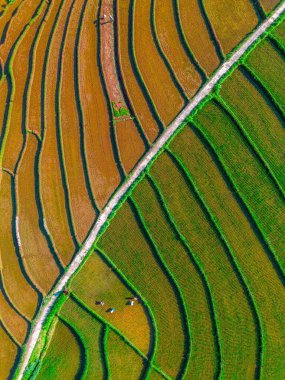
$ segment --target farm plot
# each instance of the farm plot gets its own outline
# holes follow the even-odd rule
[[[136,294],[140,297],[150,316],[152,332],[152,341],[151,359],[165,372],[171,376],[177,376],[181,366],[185,345],[184,328],[175,288],[159,257],[153,245],[149,240],[144,238],[146,232],[140,221],[137,218],[137,212],[133,204],[125,203],[110,226],[107,233],[103,235],[98,245],[114,263],[124,274],[127,280],[136,290]]]
[[[247,58],[245,63],[252,71],[259,81],[263,84],[274,100],[282,109],[285,114],[285,101],[283,83],[283,75],[285,68],[285,63],[283,57],[280,53],[272,44],[269,39],[269,41],[264,41],[257,46],[254,50]]]
[[[206,140],[210,143],[223,167],[225,172],[237,193],[242,199],[244,205],[253,218],[254,224],[257,229],[265,240],[271,260],[276,270],[277,274],[282,277],[285,269],[284,255],[282,254],[284,247],[284,230],[285,226],[284,221],[284,200],[281,196],[275,184],[270,177],[264,167],[257,158],[255,153],[250,148],[229,116],[222,111],[214,102],[209,102],[197,116],[194,121],[198,123],[198,128]]]
[[[201,6],[197,0],[191,1],[191,7],[187,0],[177,0],[176,4],[178,15],[180,19],[182,30],[189,47],[200,66],[206,71],[207,75],[210,75],[218,66],[220,62],[220,59],[212,40],[203,15],[205,15],[201,11]]]
[[[40,369],[36,379],[40,379],[44,380],[53,378],[58,380],[64,377],[68,379],[75,379],[77,375],[80,377],[83,372],[83,364],[81,361],[82,355],[84,358],[84,348],[80,339],[76,331],[64,320],[59,318],[56,322],[56,326],[54,329],[53,334],[46,353],[42,361]]]
[[[202,0],[203,6],[205,13],[209,20],[208,27],[213,30],[211,34],[216,36],[216,44],[220,44],[221,48],[226,55],[257,25],[259,21],[253,6],[253,2],[249,0],[234,0],[230,2],[223,0],[218,1],[212,0],[206,1]]]
[[[12,373],[13,366],[18,352],[18,348],[17,346],[9,336],[9,335],[0,320],[0,339],[1,343],[0,348],[0,374],[1,378],[5,379],[9,378],[9,377]]]
[[[278,41],[279,39],[282,44],[283,44],[283,49],[285,45],[285,23],[284,21],[276,27],[273,32],[272,31],[273,36],[277,37]]]
[[[260,4],[266,13],[268,13],[276,6],[280,3],[280,0],[259,0]]]
[[[94,18],[98,13],[98,0],[94,1],[88,1],[86,7],[82,20],[81,28],[82,28],[77,52],[79,93],[81,100],[84,130],[84,146],[88,172],[90,177],[91,187],[99,210],[104,206],[116,187],[120,184],[120,179],[118,170],[114,156],[110,134],[110,128],[111,116],[109,113],[102,81],[101,72],[98,66],[99,45],[97,28],[94,25]],[[90,62],[95,60],[94,64],[90,66]]]
[[[91,256],[80,272],[74,279],[71,285],[72,292],[90,309],[97,315],[117,329],[133,344],[146,355],[149,351],[150,347],[150,335],[151,335],[148,317],[144,308],[136,301],[132,307],[130,303],[131,298],[136,296],[132,292],[120,279],[116,274],[114,268],[110,267],[104,260],[99,252],[95,252]],[[112,308],[116,309],[114,313],[109,313]]]
[[[5,235],[5,239],[0,238],[1,268],[1,279],[2,285],[11,302],[17,310],[19,310],[23,315],[29,319],[32,319],[36,310],[38,301],[38,296],[32,285],[23,265],[22,260],[14,244],[15,240],[15,230],[12,230],[11,226],[13,225],[13,200],[11,196],[11,189],[13,178],[10,174],[2,171],[2,176],[0,194],[1,199],[0,206],[0,211],[1,215],[0,222],[0,235],[4,237]]]
[[[246,213],[233,189],[223,175],[222,170],[205,144],[199,137],[193,128],[189,126],[182,131],[170,145],[170,150],[179,156],[189,174],[201,200],[209,210],[211,216],[230,250],[237,269],[244,281],[244,286],[247,290],[248,298],[251,302],[258,338],[257,367],[261,367],[260,372],[264,378],[282,377],[284,371],[282,347],[285,339],[283,321],[279,317],[284,311],[285,303],[283,302],[285,290],[271,263],[267,248],[257,232],[252,227],[250,216]]]
[[[130,52],[129,41],[130,37],[129,20],[129,3],[124,0],[118,0],[115,8],[115,12],[117,23],[115,30],[115,40],[117,48],[117,59],[119,64],[120,76],[121,74],[120,80],[124,87],[132,106],[133,112],[139,122],[143,127],[144,132],[148,140],[152,143],[158,135],[159,131],[158,126],[145,97],[141,89],[138,81],[134,73],[135,67],[132,57],[132,53]]]
[[[207,215],[199,203],[190,183],[181,167],[174,162],[168,155],[164,153],[151,168],[152,175],[158,184],[177,227],[184,238],[188,242],[190,249],[198,264],[205,275],[205,279],[207,283],[210,301],[212,305],[212,314],[215,324],[214,334],[217,354],[215,358],[216,372],[223,376],[231,378],[234,373],[239,373],[241,377],[253,376],[256,353],[256,339],[254,321],[247,299],[235,269],[230,262],[226,248],[208,219]],[[251,344],[242,352],[237,348],[246,340],[246,336],[252,336]]]
[[[133,35],[131,40],[133,44],[130,48],[134,51],[138,68],[141,74],[142,79],[150,94],[152,100],[162,121],[166,125],[172,120],[182,107],[184,103],[183,99],[160,55],[157,50],[153,37],[150,23],[145,20],[149,20],[151,13],[151,0],[141,1],[132,0],[130,10],[132,17],[130,21]]]
[[[56,119],[55,104],[56,98],[56,72],[53,68],[57,67],[60,51],[60,46],[67,15],[71,5],[71,1],[60,3],[60,7],[53,22],[45,59],[42,81],[43,94],[42,111],[42,128],[43,132],[41,149],[38,168],[40,181],[40,195],[43,205],[43,216],[45,220],[46,227],[52,237],[56,250],[61,253],[61,258],[65,266],[72,257],[76,244],[74,233],[74,227],[70,210],[69,198],[67,196],[68,188],[63,183],[64,170],[63,163],[63,157],[60,150],[60,142],[55,123]]]
[[[239,128],[245,136],[245,138],[253,148],[257,156],[262,162],[272,176],[274,182],[276,182],[278,188],[285,190],[285,180],[284,167],[285,163],[284,154],[285,142],[284,117],[279,108],[271,100],[270,96],[260,86],[259,82],[254,79],[246,70],[242,69],[234,72],[223,85],[220,94],[227,107],[229,106],[229,110]],[[258,112],[252,112],[252,109],[258,109]],[[236,91],[238,87],[238,97]]]
[[[193,64],[191,55],[189,56],[181,43],[176,23],[175,12],[173,5],[173,1],[169,0],[153,0],[152,3],[151,16],[151,20],[154,37],[157,41],[157,44],[165,60],[170,67],[176,82],[182,93],[187,99],[191,98],[202,84],[203,79]]]

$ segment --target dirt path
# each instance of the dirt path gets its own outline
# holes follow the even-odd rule
[[[285,0],[281,5],[275,10],[273,14],[260,25],[240,47],[217,71],[207,84],[204,85],[200,90],[182,111],[166,129],[153,146],[136,166],[134,170],[127,180],[120,187],[107,204],[97,220],[93,228],[81,248],[76,255],[66,271],[56,285],[53,290],[46,298],[35,320],[26,345],[26,348],[21,359],[17,379],[22,379],[44,324],[47,317],[60,294],[64,289],[71,277],[79,267],[91,248],[97,237],[101,229],[108,219],[112,212],[119,203],[124,195],[130,188],[164,145],[172,136],[186,118],[193,110],[211,91],[220,80],[241,57],[247,50],[275,21],[285,10]]]
[[[118,78],[118,75],[115,63],[115,59],[114,32],[114,15],[113,0],[102,0],[100,19],[96,21],[100,23],[100,52],[101,56],[103,73],[106,85],[106,88],[111,102],[115,102],[117,108],[126,107],[125,101]]]

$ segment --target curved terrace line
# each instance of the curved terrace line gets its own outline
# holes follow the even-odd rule
[[[199,91],[182,111],[178,115],[157,140],[153,146],[143,158],[138,163],[127,179],[115,193],[105,207],[103,211],[99,216],[90,233],[77,253],[66,271],[50,293],[43,304],[36,318],[28,340],[27,339],[26,349],[23,354],[16,377],[18,379],[22,379],[47,317],[59,296],[73,275],[87,256],[94,244],[104,226],[125,196],[141,175],[165,145],[184,122],[189,115],[210,93],[216,85],[229,71],[239,60],[244,54],[275,22],[285,11],[285,0],[281,5],[273,12],[271,16],[267,19],[258,27],[251,34],[239,47],[231,56],[228,60],[224,62],[212,77]]]

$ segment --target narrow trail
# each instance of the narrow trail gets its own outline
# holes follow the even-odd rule
[[[228,60],[224,62],[212,77],[189,102],[187,105],[159,137],[156,142],[143,158],[138,163],[133,171],[127,179],[119,188],[111,198],[98,218],[87,238],[69,266],[57,283],[50,294],[46,298],[35,320],[26,344],[26,348],[23,354],[18,368],[17,379],[22,379],[47,317],[59,296],[73,275],[80,266],[92,247],[102,228],[107,221],[126,193],[136,181],[142,173],[148,166],[157,154],[169,140],[188,116],[210,93],[214,87],[220,80],[255,42],[285,11],[285,0],[281,5],[274,11],[272,15],[268,18],[256,29],[252,33],[240,46],[232,56]]]

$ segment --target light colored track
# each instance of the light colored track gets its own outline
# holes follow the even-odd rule
[[[17,379],[22,379],[46,319],[57,299],[74,273],[80,266],[82,262],[92,247],[100,231],[110,216],[125,194],[136,181],[142,173],[161,149],[165,145],[195,107],[208,96],[214,87],[220,80],[244,54],[248,49],[285,11],[285,0],[281,5],[274,11],[272,15],[268,18],[243,42],[235,53],[224,63],[221,66],[213,76],[200,90],[161,135],[153,146],[141,160],[130,175],[126,182],[122,184],[107,204],[94,225],[89,235],[69,266],[52,291],[46,298],[36,318],[28,339],[24,353],[20,363]]]

